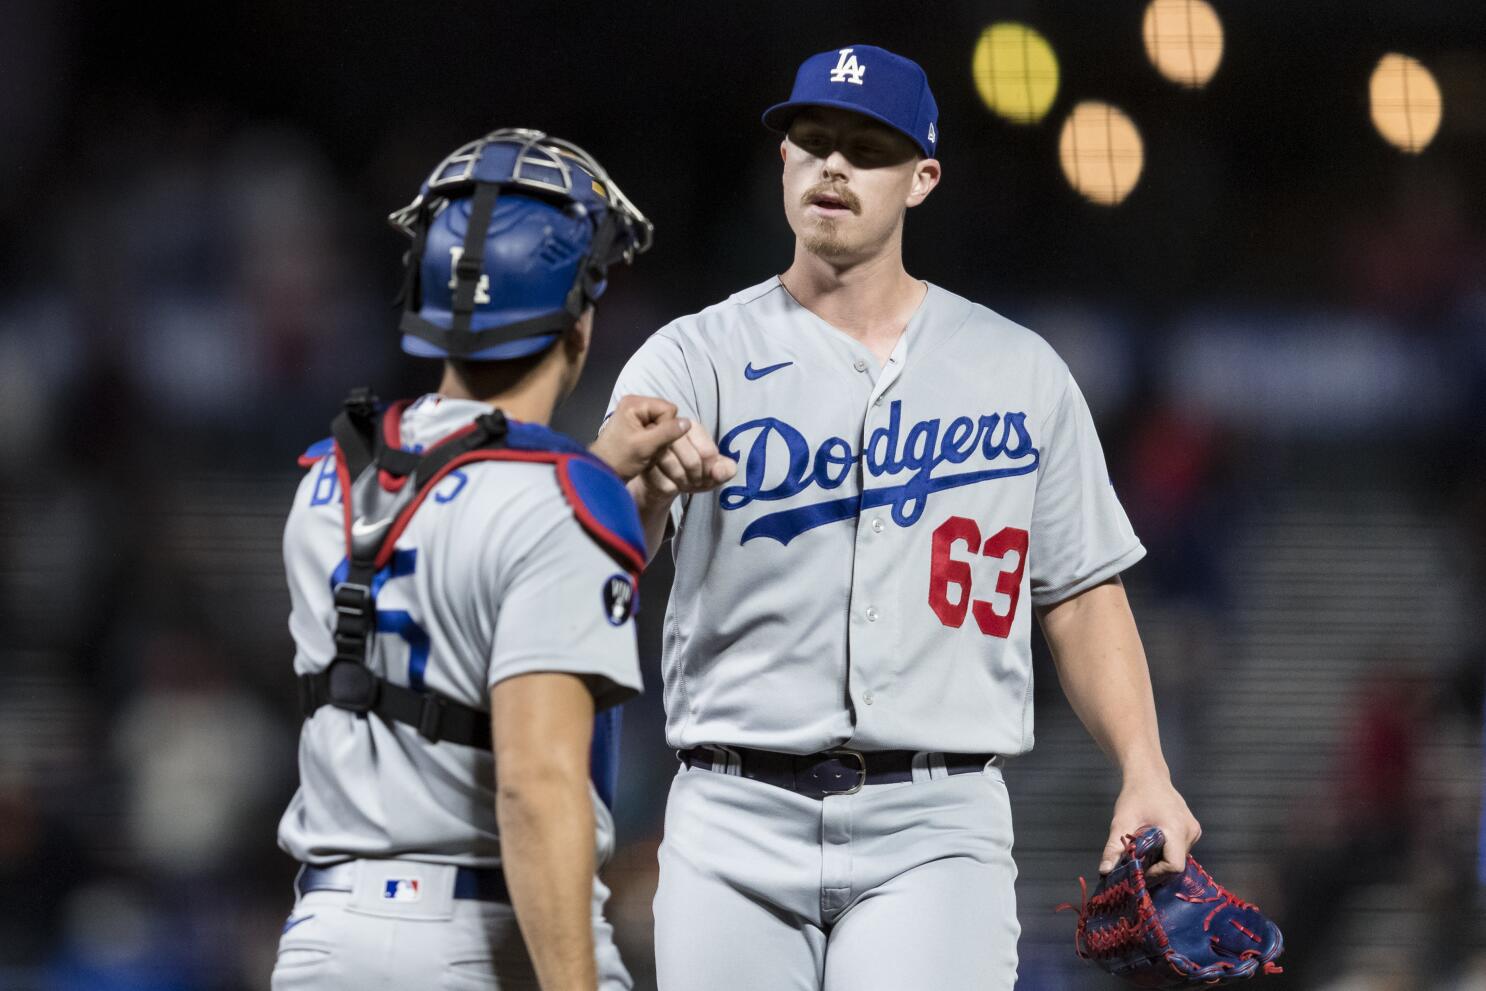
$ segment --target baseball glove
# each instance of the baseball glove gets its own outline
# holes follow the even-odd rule
[[[1185,872],[1147,882],[1146,869],[1160,860],[1165,837],[1158,828],[1148,827],[1126,838],[1125,854],[1090,896],[1083,878],[1079,878],[1083,896],[1075,938],[1077,953],[1110,973],[1142,988],[1173,988],[1204,984],[1216,985],[1261,974],[1278,974],[1282,969],[1273,962],[1283,951],[1282,932],[1254,906],[1239,900],[1220,885],[1189,855]]]

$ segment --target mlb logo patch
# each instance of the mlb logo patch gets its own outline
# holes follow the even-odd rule
[[[384,900],[399,902],[417,902],[421,897],[420,880],[416,878],[387,878],[385,883],[383,896]]]

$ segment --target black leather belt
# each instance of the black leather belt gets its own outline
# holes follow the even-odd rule
[[[739,747],[727,747],[727,751],[739,756],[741,776],[787,789],[808,797],[821,798],[832,795],[851,795],[869,784],[899,783],[913,780],[913,760],[919,752],[904,750],[866,752],[847,749],[837,749],[809,755],[796,755]],[[979,773],[996,754],[945,754],[940,755],[948,774]],[[728,771],[727,762],[714,767],[713,755],[719,748],[701,746],[678,752],[678,756],[688,767],[723,772]]]
[[[475,868],[457,867],[453,897],[457,899],[509,903],[510,898],[501,868]],[[303,864],[295,879],[295,890],[301,896],[312,891],[351,891],[355,878],[355,862],[348,862],[322,867]],[[397,861],[385,861],[391,868]]]

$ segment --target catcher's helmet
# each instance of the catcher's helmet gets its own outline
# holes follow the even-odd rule
[[[417,356],[489,360],[515,359],[543,351],[605,291],[607,266],[621,260],[628,262],[651,246],[653,227],[591,156],[576,145],[531,129],[500,129],[455,150],[435,168],[412,203],[388,216],[392,225],[412,238],[403,293],[402,350]]]

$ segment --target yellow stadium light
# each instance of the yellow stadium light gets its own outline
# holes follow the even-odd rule
[[[1014,123],[1031,124],[1042,120],[1056,97],[1059,81],[1059,67],[1051,46],[1043,36],[1028,26],[1012,22],[1001,22],[986,28],[977,42],[972,59],[972,74],[979,94],[988,109]]]
[[[1170,80],[1184,86],[1196,88],[1205,85],[1214,75],[1222,59],[1224,43],[1222,24],[1215,10],[1204,0],[1153,0],[1146,8],[1143,23],[1144,44],[1150,61],[1159,72]]]
[[[1372,75],[1369,86],[1371,114],[1374,125],[1385,140],[1404,151],[1412,153],[1421,152],[1435,136],[1442,120],[1443,105],[1441,92],[1433,74],[1415,58],[1397,53],[1383,55]]]
[[[1084,101],[1075,106],[1064,124],[1059,140],[1059,153],[1063,170],[1070,184],[1092,202],[1104,205],[1115,205],[1123,201],[1136,184],[1143,168],[1143,146],[1138,130],[1126,114],[1112,105],[1096,101]]]

